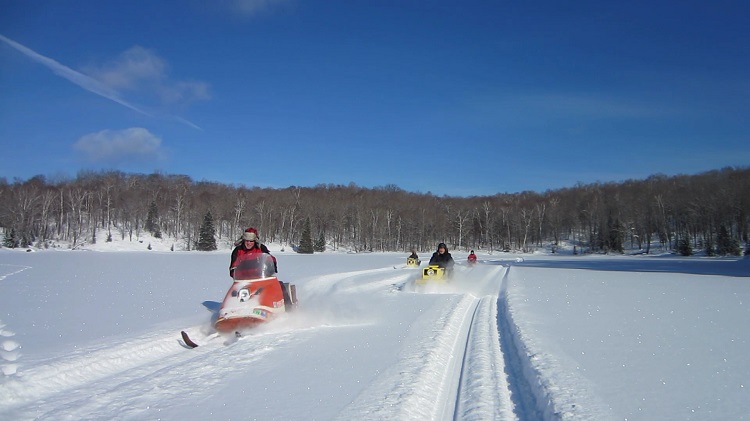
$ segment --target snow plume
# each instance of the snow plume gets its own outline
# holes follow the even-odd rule
[[[142,161],[157,160],[163,158],[163,152],[161,148],[161,139],[148,131],[147,129],[135,127],[119,131],[111,130],[105,130],[95,133],[84,135],[73,145],[74,149],[84,154],[89,161],[115,164],[133,160]]]

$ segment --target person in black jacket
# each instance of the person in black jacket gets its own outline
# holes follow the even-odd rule
[[[441,267],[446,269],[446,273],[452,270],[455,263],[451,255],[448,251],[445,243],[439,243],[437,250],[432,256],[430,260],[429,265],[437,265]]]

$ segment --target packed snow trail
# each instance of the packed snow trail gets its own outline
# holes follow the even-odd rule
[[[201,395],[211,396],[212,387],[257,361],[270,352],[282,345],[289,347],[313,335],[315,330],[335,328],[336,322],[323,317],[312,322],[292,321],[286,316],[270,325],[259,327],[252,334],[227,348],[222,340],[208,342],[198,350],[187,350],[178,342],[179,330],[160,330],[134,338],[122,338],[80,349],[68,356],[58,358],[48,363],[42,362],[24,371],[22,376],[6,379],[0,388],[0,415],[16,419],[53,419],[63,414],[73,418],[101,419],[116,418],[124,419],[146,417],[155,407],[159,412],[174,409]],[[199,338],[206,325],[186,329]],[[41,398],[46,404],[38,405]],[[363,271],[356,274],[369,273],[373,271]]]
[[[435,306],[412,322],[404,344],[396,362],[366,389],[336,418],[341,420],[361,417],[368,419],[495,420],[516,420],[505,373],[496,320],[497,311],[496,302],[504,270],[500,265],[474,270],[458,270],[454,282],[431,288],[431,294],[424,295],[439,298]]]
[[[93,419],[212,418],[229,404],[244,408],[250,402],[273,406],[258,413],[274,413],[274,419],[309,419],[312,406],[317,419],[347,419],[516,420],[498,332],[498,296],[506,267],[481,264],[474,268],[460,267],[453,282],[431,293],[395,293],[393,286],[411,283],[419,272],[397,266],[326,274],[300,282],[300,308],[228,345],[221,339],[207,339],[207,324],[169,328],[153,327],[134,335],[120,334],[102,341],[81,345],[68,355],[31,359],[19,374],[0,383],[0,419]],[[184,329],[202,346],[188,350],[181,343],[179,331]],[[344,379],[337,372],[344,368],[354,374]],[[297,382],[275,380],[299,378]],[[211,316],[201,313],[207,322]],[[295,405],[281,404],[293,400]]]
[[[287,329],[270,329],[240,339],[228,346],[221,340],[207,342],[202,346],[193,350],[186,349],[179,344],[174,331],[165,331],[134,340],[128,340],[99,349],[84,349],[70,357],[25,371],[23,376],[7,381],[0,392],[0,413],[14,419],[56,419],[62,414],[75,419],[114,419],[149,418],[160,412],[168,413],[195,399],[210,399],[215,388],[225,380],[255,364],[280,347],[294,346],[325,329],[337,329],[336,325]],[[45,405],[37,404],[41,398]]]
[[[403,267],[404,256],[394,254],[340,255],[284,255],[284,280],[297,283],[301,307],[229,345],[208,337],[211,314],[201,303],[222,298],[227,288],[225,253],[146,253],[118,254],[75,252],[18,253],[0,249],[0,364],[0,419],[29,420],[253,419],[283,420],[388,419],[472,420],[596,420],[636,418],[716,420],[749,418],[745,356],[750,352],[748,321],[750,296],[748,277],[707,275],[703,259],[673,263],[693,267],[673,274],[621,271],[622,263],[633,259],[658,269],[674,259],[594,256],[580,261],[604,270],[539,268],[539,261],[488,258],[472,269],[460,265],[453,283],[421,293],[408,292],[419,271]],[[180,343],[180,330],[187,330],[202,346],[186,350]],[[722,261],[731,274],[750,267],[750,260]]]
[[[473,318],[471,328],[464,353],[464,359],[460,377],[460,386],[456,399],[456,407],[453,419],[459,420],[483,420],[487,419],[504,420],[514,419],[512,410],[513,406],[509,392],[509,387],[503,367],[504,363],[502,353],[497,340],[498,327],[495,321],[497,310],[495,296],[485,296],[478,302]]]

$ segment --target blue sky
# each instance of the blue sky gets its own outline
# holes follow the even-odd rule
[[[187,174],[195,180],[276,187],[355,183],[367,187],[395,184],[408,191],[457,196],[554,189],[584,183],[644,178],[653,174],[692,174],[725,166],[750,166],[750,6],[747,2],[645,1],[621,2],[583,1],[409,1],[305,0],[133,1],[125,2],[0,0],[0,144],[3,154],[0,177],[25,179],[41,173],[49,177],[74,177],[79,171],[110,169],[142,173]]]

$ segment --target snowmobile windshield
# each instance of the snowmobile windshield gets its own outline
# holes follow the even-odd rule
[[[248,280],[261,279],[274,276],[274,266],[272,258],[268,254],[262,253],[257,254],[243,255],[238,257],[234,271],[233,279],[236,281],[241,280]]]

